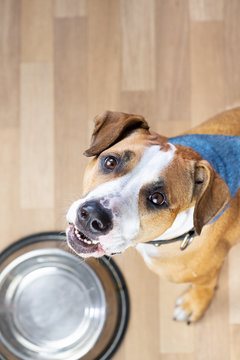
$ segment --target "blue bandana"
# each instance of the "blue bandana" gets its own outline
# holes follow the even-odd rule
[[[201,155],[203,159],[208,161],[227,184],[229,188],[232,198],[235,196],[240,187],[240,137],[236,136],[214,135],[208,135],[195,134],[191,135],[185,135],[167,139],[169,142],[175,145],[180,145],[190,147],[192,148]],[[212,222],[216,221],[228,207],[228,204],[222,211]]]

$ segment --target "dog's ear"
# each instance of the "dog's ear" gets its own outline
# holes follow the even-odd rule
[[[196,202],[194,212],[194,227],[197,234],[200,235],[203,226],[213,219],[216,215],[220,213],[231,199],[231,195],[228,187],[224,180],[219,176],[211,165],[206,160],[202,160],[196,163],[195,172],[195,192]]]
[[[129,132],[138,128],[149,129],[149,127],[143,116],[138,115],[128,114],[116,112],[107,111],[95,117],[95,127],[93,132],[92,137],[90,148],[85,151],[84,155],[88,156],[92,156],[99,155],[102,151],[106,149],[121,139]]]

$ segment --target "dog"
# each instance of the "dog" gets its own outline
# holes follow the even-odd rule
[[[151,131],[143,116],[108,111],[96,117],[91,144],[84,154],[89,157],[93,157],[86,169],[83,182],[83,197],[72,204],[67,213],[68,224],[67,237],[68,245],[82,258],[93,257],[110,256],[124,252],[130,246],[136,247],[150,269],[159,275],[177,283],[191,283],[190,288],[177,299],[173,318],[178,321],[194,322],[201,318],[213,297],[221,267],[230,248],[239,241],[240,229],[239,213],[240,203],[240,108],[235,108],[218,115],[178,137],[168,138]]]

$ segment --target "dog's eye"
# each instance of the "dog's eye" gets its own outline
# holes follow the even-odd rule
[[[116,158],[112,156],[109,156],[105,158],[104,163],[105,167],[110,170],[114,170],[117,165],[117,160]]]
[[[163,205],[165,203],[165,199],[163,194],[159,192],[155,192],[149,196],[149,200],[156,205]]]

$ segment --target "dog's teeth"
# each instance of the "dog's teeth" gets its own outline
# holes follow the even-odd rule
[[[82,239],[83,242],[89,245],[92,245],[94,243],[90,240],[84,239]]]
[[[99,242],[95,240],[91,240],[87,239],[85,235],[81,233],[80,232],[76,227],[74,230],[75,234],[79,240],[80,240],[89,245],[97,244]]]

